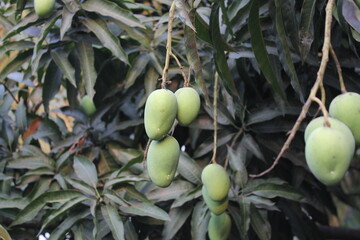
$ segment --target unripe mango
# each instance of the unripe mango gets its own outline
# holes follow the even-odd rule
[[[221,165],[214,163],[206,166],[203,170],[201,175],[201,179],[208,192],[209,197],[213,200],[216,201],[220,201],[227,197],[230,187],[230,180],[228,175],[226,171]]]
[[[305,155],[307,164],[310,170],[318,180],[327,185],[334,185],[340,182],[347,170],[354,153],[351,149],[354,149],[355,143],[354,139],[349,139],[343,132],[333,128],[325,127],[319,127],[312,132],[308,138],[305,148]]]
[[[342,132],[348,139],[347,141],[352,142],[354,138],[354,137],[350,129],[342,122],[334,118],[330,117],[328,119],[330,124],[330,128],[333,128],[338,130]],[[307,125],[304,135],[305,142],[307,142],[308,137],[309,137],[312,132],[319,127],[323,127],[325,123],[325,118],[323,117],[319,117],[314,119]],[[349,145],[349,151],[353,151],[356,150],[352,148],[352,145]]]
[[[210,198],[208,194],[207,190],[205,186],[202,186],[202,195],[204,200],[210,211],[214,214],[218,215],[226,211],[227,207],[228,207],[229,201],[227,197],[224,199],[220,201],[215,201]]]
[[[55,0],[34,0],[34,7],[36,14],[40,17],[45,17],[49,16],[52,12],[54,8],[55,4]]]
[[[339,120],[348,126],[352,133],[355,139],[356,144],[360,146],[360,94],[353,92],[350,92],[339,95],[334,98],[330,104],[329,108],[329,112],[331,116]]]
[[[231,229],[231,219],[229,215],[225,212],[220,215],[216,215],[212,214],[211,215],[208,226],[208,233],[210,240],[227,240],[229,237]]]
[[[168,133],[172,126],[176,117],[177,111],[177,101],[175,95],[169,90],[163,89],[159,89],[152,92],[149,96],[146,102],[145,108],[144,119],[144,124],[146,133],[150,139],[156,140],[160,140],[164,138]]]
[[[85,95],[81,100],[80,104],[80,108],[89,116],[93,115],[96,111],[96,107],[92,99],[87,95]]]
[[[160,187],[166,187],[170,185],[175,175],[179,160],[180,154],[180,147],[176,139],[172,136],[168,136],[161,141],[157,141],[153,140],[149,146],[147,157],[147,168],[149,176],[152,182],[156,185]]]
[[[199,95],[196,91],[196,90],[190,87],[179,88],[175,93],[175,95],[177,99],[178,108],[177,117],[176,117],[180,125],[186,126],[190,124],[197,116],[199,112],[200,106],[200,99]]]

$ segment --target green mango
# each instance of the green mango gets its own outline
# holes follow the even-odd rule
[[[351,142],[354,137],[350,129],[342,122],[334,118],[330,117],[328,119],[330,124],[330,128],[333,128],[338,130],[344,133],[349,139],[348,141]],[[325,126],[325,118],[323,117],[320,117],[313,119],[307,126],[305,130],[304,137],[305,142],[307,142],[307,140],[310,135],[313,131],[319,127]],[[348,150],[353,151],[355,150],[353,149],[351,149],[351,145],[349,145],[350,149]]]
[[[82,97],[80,104],[80,108],[89,116],[93,115],[96,111],[96,107],[92,99],[87,95],[86,95]]]
[[[341,131],[334,128],[324,127],[319,127],[313,131],[308,138],[305,148],[305,155],[307,164],[310,170],[318,180],[327,185],[334,185],[340,182],[347,170],[354,154],[355,143],[354,139],[349,138]]]
[[[150,144],[148,149],[147,158],[147,168],[149,176],[152,182],[156,185],[160,187],[166,187],[170,185],[175,175],[177,168],[179,160],[180,154],[180,147],[176,139],[171,136],[167,136],[166,138],[160,141],[153,140]]]
[[[40,17],[46,17],[50,15],[53,11],[55,4],[55,0],[34,0],[34,7],[36,14]]]
[[[190,87],[179,88],[175,93],[175,95],[177,99],[178,109],[177,113],[177,117],[176,117],[180,125],[185,126],[189,125],[193,120],[195,120],[199,112],[200,108],[200,99],[199,95],[196,90]]]
[[[177,101],[175,95],[169,90],[163,89],[159,89],[152,92],[149,96],[145,104],[144,121],[145,130],[148,137],[153,140],[161,140],[167,135],[171,128],[175,120],[177,112]]]
[[[230,187],[230,180],[228,175],[226,171],[221,165],[214,163],[206,166],[203,170],[201,175],[201,179],[208,192],[209,197],[213,200],[216,201],[220,201],[227,197]]]
[[[220,201],[216,201],[212,200],[208,194],[207,190],[205,186],[202,186],[202,195],[204,200],[210,211],[214,214],[218,215],[226,211],[226,210],[228,206],[229,202],[227,197],[224,199]]]
[[[329,112],[331,116],[339,120],[348,126],[352,132],[355,139],[356,144],[360,146],[360,94],[353,92],[349,92],[336,96],[330,104],[329,108]]]
[[[227,240],[229,237],[231,229],[231,219],[229,215],[225,212],[219,215],[211,214],[211,216],[208,225],[208,233],[210,240]]]

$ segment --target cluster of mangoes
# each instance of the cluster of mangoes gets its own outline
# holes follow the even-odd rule
[[[220,165],[216,163],[213,163],[206,166],[203,170],[201,175],[201,179],[203,184],[202,189],[202,194],[203,198],[211,213],[211,217],[208,225],[208,229],[209,239],[214,240],[227,239],[230,233],[231,227],[231,220],[229,215],[225,212],[228,206],[229,202],[228,198],[228,194],[230,187],[230,180],[228,175],[225,169]]]
[[[54,8],[55,4],[55,0],[34,0],[34,7],[36,14],[40,17],[45,17],[49,16],[52,12]]]
[[[333,99],[330,104],[329,111],[330,116],[327,123],[325,117],[319,117],[311,121],[305,130],[305,155],[307,164],[310,170],[318,180],[327,185],[334,185],[340,182],[344,176],[349,166],[355,152],[355,146],[360,144],[360,95],[353,92],[349,92],[340,95]]]
[[[180,148],[176,139],[168,134],[174,124],[176,119],[179,124],[183,126],[187,126],[197,117],[200,107],[200,98],[196,90],[190,87],[185,87],[177,90],[174,95],[172,91],[165,89],[159,89],[152,92],[149,96],[145,104],[144,121],[145,130],[148,137],[152,140],[149,146],[147,154],[147,166],[149,177],[154,184],[160,187],[166,187],[170,185],[175,175],[180,155]]]

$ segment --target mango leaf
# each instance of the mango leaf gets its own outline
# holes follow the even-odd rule
[[[156,200],[156,202],[163,201],[171,200],[172,199],[176,199],[183,194],[190,191],[194,186],[190,183],[186,181],[177,180],[172,182],[170,186],[166,188],[156,188],[152,191],[148,192],[146,195],[149,200]]]
[[[169,216],[171,220],[165,223],[164,226],[162,233],[162,238],[166,240],[169,239],[173,239],[173,238],[178,231],[183,225],[190,215],[193,209],[188,206],[181,206],[183,207],[174,208],[170,209]]]
[[[177,170],[179,174],[187,180],[195,184],[197,184],[201,183],[201,169],[194,159],[193,159],[186,153],[181,151],[180,156]]]
[[[90,12],[96,12],[104,16],[106,16],[111,17],[119,21],[128,26],[132,27],[136,27],[145,28],[145,27],[134,15],[131,11],[122,8],[118,5],[110,1],[104,0],[100,1],[94,0],[88,0],[83,3],[82,4],[82,8]]]
[[[9,22],[8,18],[1,13],[0,14],[0,24],[5,27],[5,28],[9,30],[13,28],[14,24],[10,21]]]
[[[9,168],[20,169],[36,169],[41,167],[45,167],[49,169],[54,169],[54,164],[55,166],[54,160],[50,158],[45,154],[38,148],[34,146],[30,145],[26,145],[28,146],[24,146],[21,150],[20,155],[14,155],[13,159],[7,163]]]
[[[191,220],[191,235],[193,240],[201,240],[206,239],[207,230],[208,224],[210,217],[210,211],[208,211],[208,209],[206,205],[202,200],[195,205],[192,215]]]
[[[172,203],[171,208],[175,208],[179,207],[192,200],[195,199],[200,198],[198,197],[202,196],[201,185],[196,188],[189,191],[190,192],[185,193],[180,196]]]
[[[186,8],[186,6],[184,0],[175,0],[176,11],[177,9],[179,13],[179,17],[182,22],[183,22],[190,28],[195,32],[196,32],[196,30],[189,16],[189,14]]]
[[[93,49],[91,45],[88,41],[80,41],[76,46],[77,52],[81,67],[83,84],[84,83],[85,84],[85,88],[87,95],[91,98],[93,98],[94,94],[94,86],[96,82],[97,77],[97,73],[94,64],[95,60],[94,59],[94,53]]]
[[[56,51],[51,51],[51,56],[54,61],[56,64],[61,70],[63,74],[69,81],[74,87],[76,87],[75,70],[68,59],[68,55],[65,51],[61,50],[54,50]]]
[[[290,49],[287,42],[287,34],[285,30],[283,14],[282,13],[283,0],[275,0],[276,11],[275,16],[275,24],[279,39],[280,39],[284,57],[285,58],[284,60],[281,53],[280,56],[280,60],[283,62],[284,68],[290,77],[291,79],[291,84],[296,93],[299,95],[301,102],[304,102],[304,97],[302,91],[292,59]],[[278,47],[280,49],[281,49],[279,45]]]
[[[74,187],[74,188],[79,190],[85,194],[92,196],[96,196],[95,188],[92,187],[88,185],[88,184],[78,180],[70,178],[71,177],[64,177],[64,178],[66,181],[67,182]]]
[[[97,177],[97,173],[95,165],[88,159],[84,156],[76,155],[74,159],[74,162],[73,167],[76,174],[80,179],[94,188],[96,188],[98,179]]]
[[[283,100],[286,100],[286,96],[281,84],[278,80],[274,71],[267,52],[266,49],[264,39],[261,30],[260,22],[259,17],[259,0],[253,0],[251,6],[249,15],[248,28],[251,35],[251,43],[253,51],[255,55],[256,60],[262,72],[267,80],[271,85],[275,93],[279,95]]]
[[[213,143],[213,138],[209,138],[198,147],[195,152],[193,156],[195,158],[201,157],[202,156],[212,151],[214,146]],[[219,147],[229,142],[229,141],[234,135],[235,134],[230,134],[226,132],[223,132],[219,134],[218,139],[217,147]]]
[[[94,33],[103,45],[111,51],[114,56],[118,58],[122,61],[128,64],[129,64],[128,57],[126,53],[120,44],[119,38],[118,38],[112,34],[108,27],[106,22],[103,19],[99,18],[96,19],[86,18],[83,22],[84,25]]]
[[[0,48],[0,56],[2,56],[6,54],[8,52],[16,50],[23,50],[28,48],[32,48],[34,45],[34,43],[30,41],[22,40],[14,42],[4,42],[2,46]]]
[[[236,151],[230,147],[228,145],[227,147],[228,153],[229,163],[231,167],[235,172],[235,176],[234,180],[238,186],[239,185],[241,187],[245,187],[248,179],[248,175],[245,164],[244,159],[241,159],[240,152],[241,151]]]
[[[264,218],[260,212],[255,206],[251,205],[250,209],[251,213],[250,215],[251,221],[251,225],[253,229],[256,233],[260,240],[270,240],[271,238],[271,228],[270,224],[268,220]]]
[[[265,183],[251,189],[251,193],[262,197],[269,198],[282,197],[290,200],[303,202],[305,200],[303,194],[298,191],[289,185],[279,185],[271,183]],[[248,188],[247,191],[249,190]]]
[[[62,14],[62,18],[60,30],[60,39],[63,40],[66,33],[71,27],[71,25],[73,18],[75,14],[75,12],[71,11],[65,6],[63,8]]]
[[[57,240],[64,239],[64,235],[69,231],[69,229],[79,221],[84,220],[90,213],[88,209],[85,210],[81,212],[77,212],[70,214],[70,216],[65,219],[60,225],[59,224],[53,232],[52,230],[50,237],[47,239],[52,240]]]
[[[145,181],[148,180],[147,178],[139,176],[129,175],[131,176],[122,176],[107,180],[104,186],[104,189],[107,189],[112,186],[116,184],[122,183],[133,182]]]
[[[81,196],[81,195],[82,194],[77,191],[71,190],[57,190],[59,191],[50,192],[46,192],[34,200],[29,203],[24,209],[19,212],[17,218],[12,222],[11,226],[13,226],[21,224],[28,221],[31,221],[38,213],[47,203],[61,202],[65,202],[69,201],[74,198]]]
[[[203,41],[211,45],[212,45],[212,42],[209,29],[209,26],[202,18],[197,12],[195,15],[195,28],[197,29],[196,34],[197,37]]]
[[[303,3],[301,10],[300,25],[299,32],[300,54],[303,62],[304,62],[310,50],[312,42],[313,42],[314,38],[313,22],[313,18],[315,11],[315,5],[316,1],[310,0],[304,0]]]
[[[343,6],[342,13],[344,18],[351,26],[356,32],[360,33],[360,10],[353,0],[343,0],[343,3],[342,8]]]
[[[111,205],[105,205],[101,206],[101,211],[104,218],[107,224],[111,230],[114,239],[119,240],[124,240],[124,229],[123,222],[118,212],[117,208]]]
[[[29,201],[27,198],[0,198],[0,209],[11,208],[16,208],[21,209],[25,208]]]
[[[242,140],[243,143],[245,147],[246,148],[252,153],[259,159],[265,161],[265,158],[258,144],[253,137],[249,134],[245,134]]]
[[[132,202],[131,201],[130,206],[120,206],[120,210],[125,213],[140,216],[148,216],[157,219],[165,221],[169,221],[170,219],[169,215],[163,210],[160,208],[156,206],[151,203],[145,202]]]
[[[5,80],[10,73],[20,70],[19,68],[25,63],[28,62],[31,57],[32,51],[33,50],[29,50],[18,54],[13,60],[4,67],[0,73],[0,80],[1,82]]]
[[[20,99],[20,100],[16,109],[15,115],[16,119],[16,124],[20,132],[24,132],[26,130],[27,126],[27,122],[26,107],[23,99]]]
[[[81,196],[76,198],[75,198],[63,204],[63,205],[56,209],[52,210],[50,210],[49,214],[47,214],[45,219],[42,222],[42,224],[39,234],[43,232],[49,225],[58,220],[67,212],[71,209],[73,208],[83,201],[84,201],[88,198],[85,196]]]
[[[241,239],[248,239],[248,233],[250,225],[250,204],[246,202],[244,198],[239,198],[238,200],[239,208],[236,208],[230,205],[228,208],[229,212],[232,217],[234,221],[235,225],[240,233]]]
[[[149,55],[147,54],[140,54],[134,61],[134,62],[128,71],[124,81],[125,87],[125,89],[127,89],[132,86],[139,75],[143,73],[147,66],[150,59]]]
[[[7,40],[13,36],[23,31],[29,27],[33,25],[35,25],[42,21],[35,12],[30,12],[30,13],[23,18],[22,18],[20,22],[11,29],[5,36],[2,40],[2,41],[6,41]]]
[[[52,60],[51,62],[47,69],[44,81],[42,94],[43,98],[43,104],[46,112],[48,113],[49,111],[49,106],[50,100],[52,100],[58,92],[60,89],[62,76],[62,72]]]
[[[0,224],[0,238],[2,238],[4,240],[12,240],[11,237],[5,228]]]

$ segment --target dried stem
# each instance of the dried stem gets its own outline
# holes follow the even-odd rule
[[[328,119],[329,119],[329,114],[325,106],[322,101],[318,98],[317,97],[313,97],[311,100],[318,103],[319,104],[319,108],[320,108],[323,114],[325,121],[325,125],[328,127],[332,126],[331,125]]]
[[[147,143],[146,147],[144,151],[144,155],[143,160],[144,168],[145,166],[145,165],[147,157],[149,147],[152,140],[150,138]]]
[[[217,106],[218,90],[218,86],[219,76],[217,72],[215,73],[214,84],[214,95],[213,104],[214,114],[213,118],[214,124],[214,145],[213,154],[211,162],[214,163],[216,163],[217,144],[218,141],[217,136]]]
[[[346,93],[347,91],[345,86],[343,77],[342,72],[342,71],[339,61],[335,52],[331,44],[330,46],[330,52],[333,59],[335,63],[337,69],[339,80],[341,91],[342,93]]]
[[[295,135],[307,113],[314,98],[323,80],[324,75],[329,58],[329,52],[331,44],[330,42],[331,36],[332,11],[334,6],[335,0],[329,0],[326,6],[325,32],[324,35],[324,42],[322,50],[322,57],[316,80],[311,90],[308,98],[302,108],[302,110],[288,137],[272,165],[266,170],[258,174],[251,174],[250,177],[254,178],[262,176],[270,172],[278,163],[284,153],[289,147]]]
[[[166,50],[165,65],[163,69],[162,78],[162,82],[161,87],[166,90],[166,85],[168,81],[168,74],[170,63],[170,57],[173,57],[179,67],[185,82],[187,81],[187,78],[185,73],[183,70],[184,68],[177,57],[172,51],[172,37],[173,25],[175,9],[176,1],[173,1],[173,2],[170,8],[169,13],[168,29],[167,36]]]

